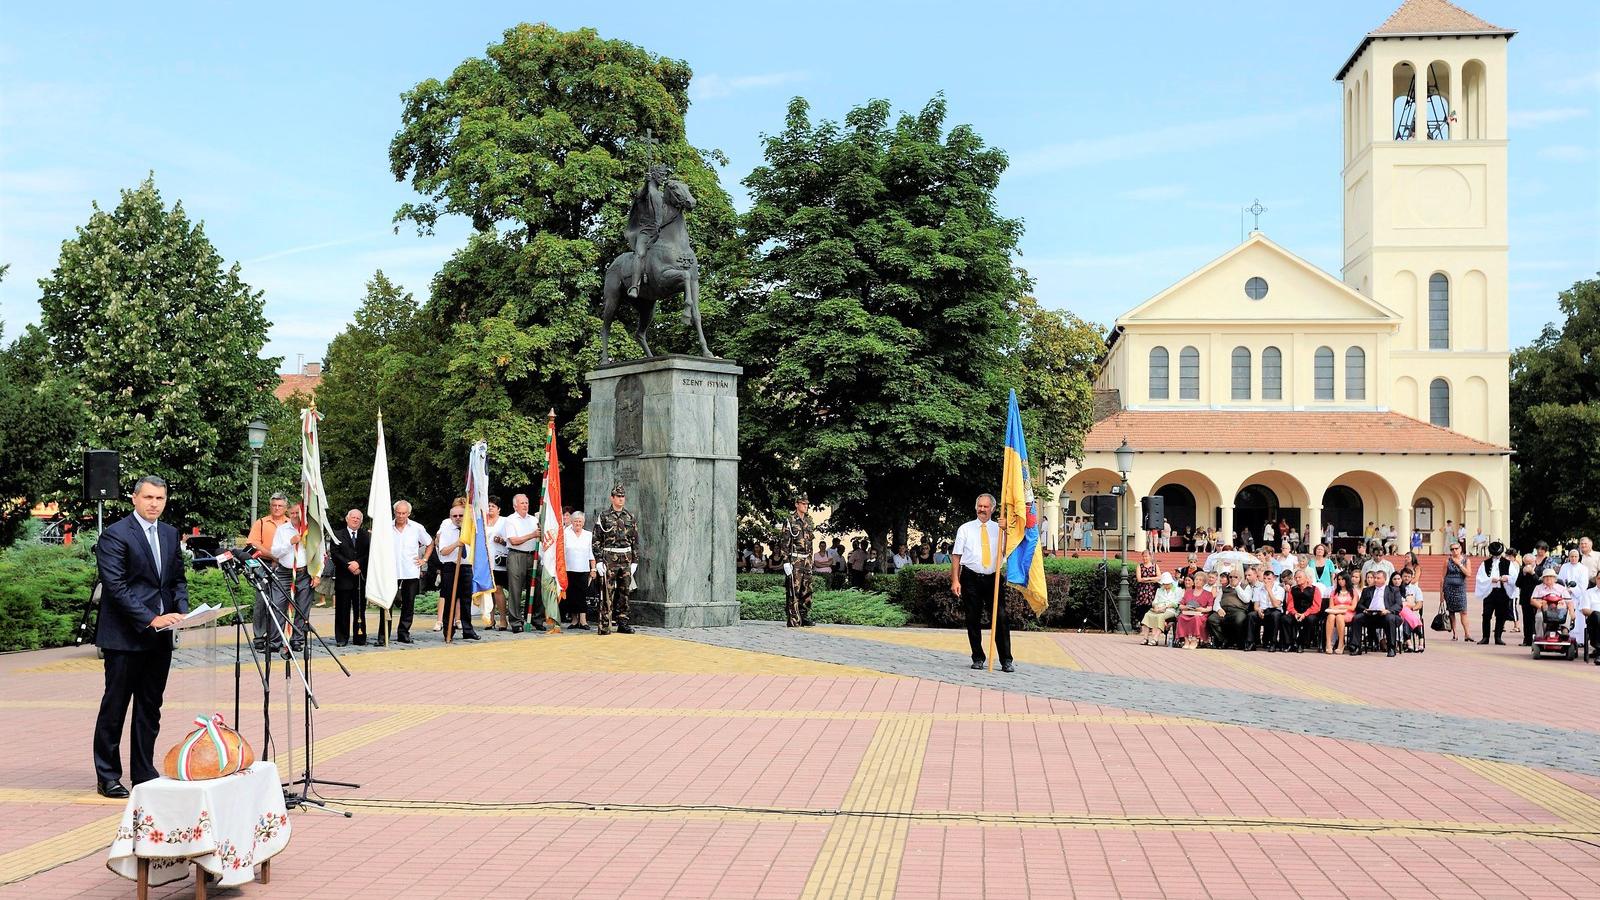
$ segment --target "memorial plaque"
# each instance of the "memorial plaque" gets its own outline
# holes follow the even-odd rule
[[[638,456],[642,451],[644,392],[643,385],[638,375],[631,374],[621,377],[616,387],[614,417],[614,456]]]

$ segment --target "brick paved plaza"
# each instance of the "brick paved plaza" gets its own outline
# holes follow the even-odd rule
[[[962,632],[824,627],[803,631],[750,623],[734,629],[602,637],[582,632],[441,646],[430,632],[414,647],[349,654],[350,680],[319,664],[316,774],[363,785],[324,793],[353,819],[301,811],[271,880],[221,895],[300,897],[899,897],[1594,896],[1600,860],[1600,667],[1530,659],[1520,646],[1478,647],[1433,640],[1426,653],[1393,659],[1153,649],[1125,636],[1019,633],[1016,676],[967,670]],[[59,650],[0,657],[0,702],[8,721],[0,767],[0,895],[34,899],[133,896],[134,886],[105,869],[105,853],[122,805],[95,796],[88,746],[101,679],[92,650]],[[232,666],[210,667],[190,648],[171,677],[160,751],[175,742],[192,714],[231,706]],[[280,678],[275,714],[280,767],[297,775],[301,763],[287,758]],[[191,882],[153,888],[152,897],[191,896]],[[259,708],[243,717],[246,737],[260,740]]]

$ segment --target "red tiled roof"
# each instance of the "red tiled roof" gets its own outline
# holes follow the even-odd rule
[[[321,375],[289,374],[280,374],[280,383],[274,391],[275,397],[281,402],[288,400],[292,395],[298,392],[308,397],[312,397],[321,380]]]
[[[1381,25],[1365,36],[1335,77],[1336,81],[1341,80],[1372,39],[1422,36],[1457,35],[1478,35],[1511,37],[1516,31],[1494,25],[1444,0],[1407,0]]]
[[[1366,453],[1508,455],[1511,449],[1485,442],[1393,412],[1335,412],[1184,410],[1123,411],[1097,422],[1085,438],[1084,452],[1113,452],[1124,438],[1138,452],[1281,453]]]

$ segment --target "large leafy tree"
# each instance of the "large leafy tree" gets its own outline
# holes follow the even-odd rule
[[[765,139],[765,161],[745,180],[755,203],[744,219],[746,244],[752,255],[747,286],[734,302],[733,354],[746,368],[741,399],[741,476],[747,511],[783,509],[795,488],[832,507],[832,525],[902,538],[910,524],[932,529],[968,509],[975,493],[997,489],[1006,389],[1019,385],[1016,351],[1021,332],[1018,310],[1028,284],[1011,262],[1023,226],[997,211],[993,194],[1008,160],[965,125],[945,130],[946,102],[937,96],[919,112],[892,119],[888,102],[875,100],[850,111],[842,122],[812,122],[805,99],[791,100],[784,130]]]
[[[1065,478],[1068,463],[1081,459],[1083,439],[1093,422],[1093,382],[1106,346],[1100,329],[1068,311],[1044,309],[1033,296],[1022,296],[1017,307],[1022,321],[1022,338],[1014,358],[1020,370],[1019,402],[1022,409],[1032,462],[1053,481]]]
[[[180,203],[167,207],[150,177],[123,195],[110,213],[95,206],[88,222],[62,245],[59,261],[49,277],[41,280],[42,329],[56,372],[71,381],[88,414],[86,440],[93,445],[119,450],[126,475],[158,474],[172,486],[167,519],[179,525],[227,531],[248,518],[240,497],[248,497],[250,469],[245,427],[256,415],[270,412],[278,359],[261,357],[269,322],[264,318],[262,294],[240,279],[239,265],[226,266],[199,223],[191,221]]]
[[[391,168],[396,180],[409,181],[423,199],[400,207],[395,218],[429,232],[443,215],[466,216],[476,233],[436,277],[430,299],[419,316],[419,344],[437,349],[428,366],[440,375],[436,389],[417,399],[430,406],[437,439],[431,443],[436,471],[459,474],[470,440],[489,440],[494,479],[510,488],[535,482],[542,468],[546,413],[553,408],[562,426],[567,463],[576,463],[575,445],[583,440],[583,375],[597,360],[598,313],[604,266],[625,247],[622,234],[632,195],[652,161],[667,163],[698,199],[688,221],[707,280],[706,293],[714,296],[734,227],[735,213],[712,168],[721,155],[697,150],[686,141],[684,126],[691,72],[688,65],[623,41],[602,39],[593,29],[565,32],[542,24],[510,28],[484,55],[463,61],[446,80],[427,79],[403,95],[402,126],[390,145]],[[663,347],[689,346],[670,334]],[[565,477],[581,478],[578,465],[571,465]]]
[[[1512,445],[1515,450],[1512,469],[1513,540],[1523,545],[1539,539],[1564,540],[1586,534],[1600,539],[1600,446],[1600,278],[1579,281],[1557,298],[1565,320],[1561,325],[1547,324],[1535,341],[1512,354],[1510,392]]]

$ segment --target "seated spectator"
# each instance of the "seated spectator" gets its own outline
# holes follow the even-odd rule
[[[1186,649],[1195,649],[1207,634],[1207,623],[1214,606],[1213,594],[1199,587],[1191,576],[1185,589],[1176,622],[1177,634]]]
[[[1335,575],[1334,588],[1325,611],[1323,653],[1328,654],[1336,652],[1336,647],[1344,644],[1345,628],[1357,602],[1349,576],[1341,571]]]
[[[1161,635],[1178,614],[1178,608],[1182,602],[1184,590],[1176,584],[1171,573],[1161,573],[1149,612],[1142,617],[1141,625],[1144,645],[1159,645]]]
[[[1394,575],[1388,584],[1378,570],[1372,570],[1367,573],[1367,586],[1363,590],[1349,640],[1355,654],[1361,654],[1362,640],[1356,630],[1373,630],[1382,629],[1387,645],[1387,656],[1392,657],[1398,653],[1398,635],[1399,611],[1403,606],[1404,594],[1399,574]]]
[[[1302,639],[1308,635],[1315,635],[1322,608],[1322,591],[1312,580],[1308,569],[1303,567],[1293,573],[1294,583],[1288,592],[1288,598],[1284,607],[1283,622],[1291,652],[1301,653]]]
[[[1575,612],[1572,594],[1566,586],[1558,581],[1558,574],[1555,569],[1545,568],[1542,574],[1542,583],[1533,589],[1530,602],[1534,612],[1533,634],[1536,639],[1557,628],[1570,624]]]
[[[1424,625],[1424,596],[1420,586],[1416,582],[1416,570],[1408,566],[1400,571],[1405,599],[1402,614],[1402,637],[1408,639],[1415,633],[1423,633]]]
[[[1249,629],[1247,650],[1253,650],[1256,646],[1264,644],[1268,652],[1276,652],[1281,646],[1286,595],[1275,574],[1269,568],[1256,579],[1256,570],[1252,568],[1246,571],[1246,584],[1254,580],[1253,588],[1257,603]]]
[[[1186,564],[1178,569],[1174,576],[1181,582],[1185,576],[1194,575],[1202,570],[1197,561],[1197,554],[1192,552],[1187,555]]]
[[[1254,590],[1245,587],[1240,572],[1230,570],[1224,577],[1224,584],[1219,601],[1220,615],[1215,615],[1208,622],[1208,629],[1213,647],[1220,648],[1231,646],[1244,646],[1250,614],[1255,608]]]

